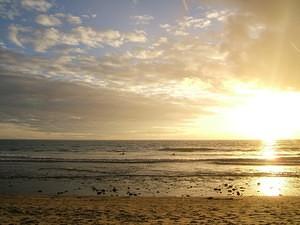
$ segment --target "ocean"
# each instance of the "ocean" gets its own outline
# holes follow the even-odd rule
[[[295,196],[300,195],[300,140],[286,140],[269,142],[240,140],[215,141],[87,141],[53,140],[0,140],[0,194],[73,195],[122,196],[186,196],[276,196],[280,195]]]

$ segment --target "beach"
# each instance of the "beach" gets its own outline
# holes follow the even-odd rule
[[[150,224],[300,224],[300,172],[299,165],[300,141],[279,141],[269,146],[257,141],[31,141],[11,141],[0,141],[0,224]]]
[[[0,0],[0,225],[23,225],[27,224],[56,225],[116,224],[125,225],[154,224],[184,224],[227,225],[283,224],[300,225],[300,0],[214,0],[166,0],[162,1],[140,0]]]
[[[24,196],[20,195],[14,196],[4,196],[2,195],[0,199],[0,223],[3,224],[300,224],[300,197],[253,197],[231,198],[214,198],[210,197],[206,198],[196,197],[189,198],[175,197],[91,197],[69,196]]]

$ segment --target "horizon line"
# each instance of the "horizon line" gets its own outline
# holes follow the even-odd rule
[[[35,138],[0,138],[0,141],[265,141],[261,139],[53,139]],[[291,138],[287,139],[277,139],[274,141],[295,141],[300,140],[300,138]]]

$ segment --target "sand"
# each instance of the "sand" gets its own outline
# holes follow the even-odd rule
[[[43,196],[0,196],[0,224],[108,224],[240,224],[300,224],[300,197],[253,197],[231,198],[204,198],[148,197],[75,197],[61,196],[57,197]]]

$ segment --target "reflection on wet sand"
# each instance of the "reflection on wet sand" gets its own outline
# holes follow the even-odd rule
[[[286,178],[284,177],[259,177],[257,181],[257,185],[259,186],[259,190],[262,195],[267,196],[278,196],[283,195],[283,191],[282,189],[286,186],[287,186]]]
[[[258,171],[265,173],[270,173],[274,175],[275,176],[269,177],[259,177],[257,180],[257,184],[259,187],[259,191],[262,195],[267,196],[279,196],[283,194],[283,193],[282,189],[287,186],[287,181],[285,177],[280,177],[276,176],[279,175],[285,171],[285,169],[283,166],[273,165],[266,165],[264,166],[258,167]],[[277,156],[276,151],[276,141],[270,141],[264,143],[261,151],[261,155],[263,159],[270,160],[276,160]]]

